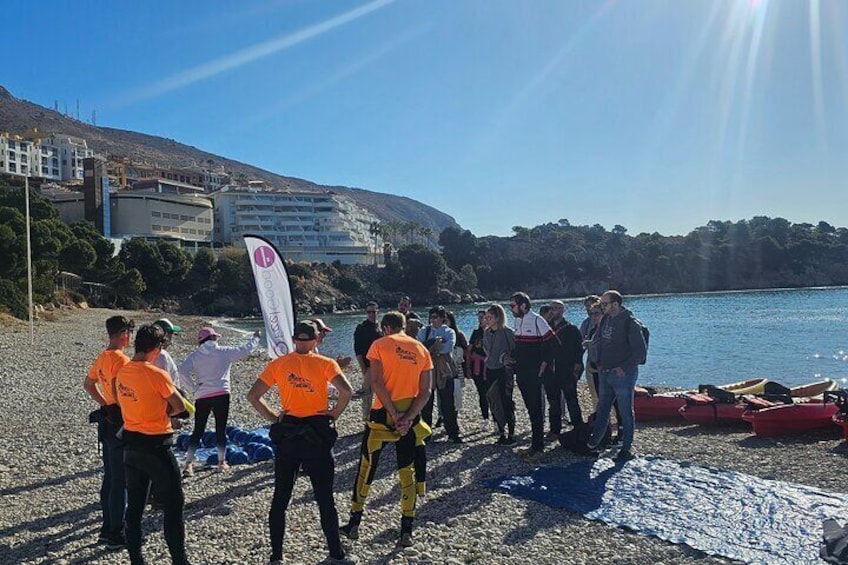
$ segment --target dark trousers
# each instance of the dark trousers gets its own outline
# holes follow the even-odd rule
[[[188,443],[196,448],[200,444],[201,438],[205,430],[210,412],[214,414],[215,422],[216,446],[221,447],[226,446],[227,441],[226,434],[226,428],[228,420],[230,400],[230,394],[226,394],[205,398],[201,398],[196,401],[195,423],[193,431]]]
[[[448,378],[443,388],[437,390],[441,412],[446,432],[450,438],[454,438],[459,437],[460,432],[458,424],[458,416],[455,401],[455,393],[454,386],[455,378]]]
[[[517,371],[516,378],[517,383],[521,392],[531,425],[531,432],[532,438],[531,445],[531,449],[539,451],[543,451],[544,447],[543,436],[544,417],[543,400],[542,394],[543,386],[542,380],[538,377],[538,368],[532,368]]]
[[[514,433],[515,423],[515,406],[513,398],[514,378],[513,374],[508,375],[505,367],[496,369],[487,369],[487,379],[489,386],[487,393],[487,400],[492,400],[491,409],[493,417],[498,427],[500,435],[512,437]]]
[[[487,393],[490,385],[485,371],[480,374],[472,377],[478,394],[482,419],[488,420],[489,416],[489,405],[487,397]]]
[[[557,434],[562,432],[562,397],[564,396],[572,424],[576,427],[583,426],[582,414],[577,395],[577,380],[572,373],[565,371],[552,372],[548,371],[544,376],[544,389],[548,404],[550,431]]]
[[[128,500],[126,516],[126,533],[127,545],[132,565],[143,565],[144,561],[141,550],[141,522],[149,486],[155,488],[163,505],[164,519],[164,534],[173,565],[184,565],[188,563],[185,552],[185,530],[183,518],[184,498],[179,467],[170,447],[143,448],[130,445],[126,447],[124,455]]]
[[[282,550],[286,518],[286,510],[290,501],[295,481],[300,470],[309,477],[313,488],[313,494],[319,508],[321,526],[327,541],[330,556],[339,559],[345,556],[341,546],[338,527],[338,517],[333,496],[335,464],[330,445],[314,443],[302,435],[284,439],[279,442],[275,462],[275,487],[268,519],[271,543],[271,561],[282,560]]]
[[[422,408],[420,414],[422,420],[427,423],[429,427],[433,428],[433,416],[435,397],[435,391],[431,391],[431,393],[426,404]]]
[[[102,457],[104,473],[100,491],[100,500],[103,516],[102,533],[114,533],[124,531],[124,517],[126,502],[126,487],[124,463],[124,448],[123,443],[115,437],[119,427],[102,419],[98,426],[98,433],[102,446]]]

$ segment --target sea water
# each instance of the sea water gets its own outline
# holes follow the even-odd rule
[[[848,376],[848,288],[840,287],[626,297],[624,303],[650,330],[650,342],[647,363],[639,368],[639,384],[688,389],[704,383],[719,384],[764,376],[790,387],[825,378],[834,378],[844,387]],[[354,327],[364,319],[364,312],[321,316],[332,329],[321,348],[321,353],[332,357],[352,355]],[[451,306],[457,317],[459,328],[469,336],[477,324],[477,311],[486,308],[484,304]],[[586,317],[580,299],[566,299],[566,318],[577,326]],[[222,321],[225,326],[252,332],[262,326],[261,320]],[[416,305],[414,310],[426,320],[426,307]],[[533,300],[534,311],[548,300]],[[381,305],[381,314],[391,309],[393,305]],[[512,321],[507,307],[508,320]]]

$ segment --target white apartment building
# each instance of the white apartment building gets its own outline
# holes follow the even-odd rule
[[[60,165],[61,181],[83,180],[83,159],[94,156],[94,151],[88,148],[85,140],[77,137],[57,133],[41,140],[41,146],[49,151],[51,170],[54,156]]]
[[[382,242],[374,242],[368,228],[378,219],[347,197],[330,192],[293,192],[281,190],[227,186],[209,195],[215,203],[215,241],[238,247],[244,247],[242,236],[246,234],[261,235],[272,242],[285,259],[297,261],[340,262],[344,264],[365,264],[374,260],[375,250],[381,248]]]
[[[16,136],[0,135],[0,174],[6,174],[20,176],[31,176],[36,175],[35,169],[36,163],[36,147],[33,142],[17,138]]]
[[[37,177],[55,181],[83,180],[83,171],[82,158],[94,156],[93,150],[89,149],[85,140],[71,136],[60,134],[55,134],[40,140],[33,141],[0,133],[0,174]]]

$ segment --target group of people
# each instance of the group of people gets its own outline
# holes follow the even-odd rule
[[[164,534],[174,565],[186,565],[181,472],[172,451],[174,430],[180,428],[182,420],[194,415],[195,421],[183,475],[193,475],[193,459],[211,412],[215,418],[219,471],[226,471],[226,430],[230,401],[230,367],[233,362],[249,355],[259,343],[258,332],[242,347],[223,347],[218,344],[219,334],[211,327],[202,328],[197,335],[198,347],[178,366],[166,349],[181,328],[164,318],[136,330],[134,322],[122,316],[112,316],[105,322],[110,344],[96,359],[84,381],[83,388],[100,407],[92,413],[91,420],[97,422],[104,470],[100,493],[103,520],[99,539],[110,551],[127,548],[133,565],[144,564],[141,548],[141,521],[144,508],[148,501],[161,507],[164,514]],[[130,343],[135,330],[134,355],[130,359],[123,351]]]
[[[633,436],[633,389],[647,349],[641,323],[624,307],[617,291],[584,301],[588,316],[579,329],[564,319],[564,303],[555,301],[534,313],[529,295],[519,291],[509,299],[515,327],[508,327],[504,308],[496,303],[478,313],[478,325],[468,340],[456,326],[456,318],[442,307],[430,308],[426,325],[412,310],[408,296],[377,322],[379,307],[373,302],[366,306],[366,319],[355,329],[354,351],[363,376],[361,395],[364,430],[347,524],[340,526],[333,496],[335,467],[333,447],[337,438],[335,423],[355,395],[342,369],[351,359],[320,356],[316,349],[330,330],[319,318],[298,323],[293,332],[294,351],[271,361],[252,386],[246,397],[260,416],[272,423],[269,434],[276,447],[273,496],[268,521],[271,544],[271,565],[282,563],[286,512],[298,473],[310,477],[332,563],[356,562],[341,546],[341,536],[357,540],[367,497],[384,447],[394,443],[401,494],[400,546],[412,546],[417,499],[425,492],[426,446],[432,432],[435,404],[450,442],[462,443],[454,383],[464,376],[474,380],[479,396],[481,414],[487,426],[490,413],[498,428],[497,445],[516,444],[513,387],[517,381],[531,424],[531,444],[521,454],[533,462],[544,452],[544,397],[549,405],[549,440],[559,436],[563,427],[563,400],[575,429],[588,432],[577,396],[577,383],[585,368],[597,403],[588,449],[595,454],[607,437],[611,409],[617,404],[622,447],[616,459],[630,459]],[[166,368],[175,364],[165,350],[173,333],[181,331],[166,319],[137,329],[132,361],[123,354],[134,328],[132,321],[116,316],[106,321],[110,344],[93,366],[84,388],[102,406],[99,431],[103,444],[104,479],[100,497],[104,516],[102,539],[110,549],[128,548],[132,565],[142,564],[140,518],[150,489],[163,501],[165,537],[174,564],[186,565],[181,474],[172,450],[173,419],[195,408],[177,388],[183,378],[193,376],[196,420],[183,477],[193,474],[192,459],[210,413],[215,415],[220,470],[226,470],[224,433],[229,405],[229,365],[252,352],[258,342],[258,333],[242,348],[220,348],[215,330],[203,328],[198,335],[199,347],[178,368],[175,380]],[[279,408],[268,403],[264,396],[275,386],[279,392]],[[165,353],[165,371],[153,364]]]

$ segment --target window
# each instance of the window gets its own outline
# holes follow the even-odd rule
[[[12,172],[17,172],[17,165],[14,163],[9,162],[9,171]]]
[[[189,233],[189,229],[187,228],[182,228],[181,227],[180,232],[184,234],[188,234]]]
[[[192,220],[191,216],[185,215],[180,215],[180,220],[184,221],[188,221]]]
[[[161,212],[158,211],[154,211],[151,213],[152,217],[156,217],[158,218],[162,217],[162,216]]]
[[[10,150],[9,153],[9,161],[15,161],[16,159],[16,153]]]
[[[49,174],[49,170],[48,167],[44,166],[42,166],[42,174],[46,175]]]
[[[160,231],[162,230],[162,226],[160,225],[155,225],[155,224],[151,226],[151,227],[153,231]]]

